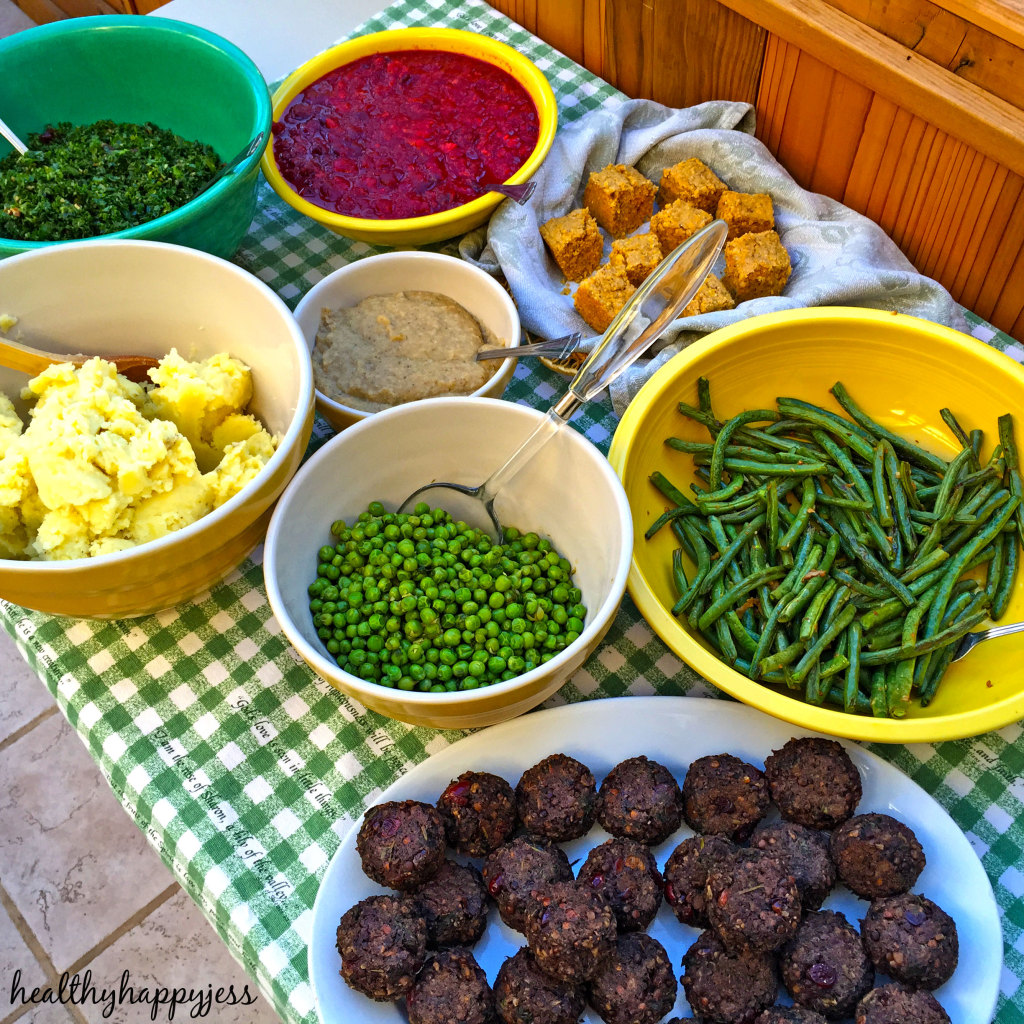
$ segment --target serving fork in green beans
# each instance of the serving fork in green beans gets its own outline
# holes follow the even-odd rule
[[[381,502],[373,502],[350,525],[339,519],[330,527],[335,543],[318,549],[317,575],[308,588],[310,612],[319,637],[340,668],[366,680],[397,689],[436,692],[468,690],[511,679],[544,664],[580,636],[588,614],[568,560],[558,553],[547,538],[506,526],[502,543],[493,545],[487,532],[455,520],[446,512],[419,502],[410,514],[388,512]]]
[[[800,691],[808,702],[883,717],[902,717],[914,698],[923,706],[931,702],[961,638],[984,620],[1003,616],[1013,593],[1024,541],[1024,490],[1012,414],[998,416],[998,444],[983,458],[984,434],[979,428],[966,430],[948,407],[940,413],[960,449],[951,459],[942,458],[871,419],[838,382],[829,390],[846,415],[794,398],[778,397],[775,409],[750,409],[722,421],[714,413],[709,380],[698,380],[696,405],[679,402],[680,414],[707,427],[707,442],[668,437],[665,445],[692,458],[698,479],[685,494],[662,472],[650,477],[669,505],[645,532],[648,539],[664,527],[672,530],[678,542],[671,560],[677,597],[671,612],[701,634],[727,663],[750,678]]]

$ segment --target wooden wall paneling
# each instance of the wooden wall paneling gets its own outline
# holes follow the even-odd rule
[[[652,97],[655,67],[654,4],[649,0],[620,0],[620,2],[609,5],[605,12],[606,66],[609,81],[629,97]],[[677,41],[676,60],[685,60],[685,55],[678,52]]]
[[[925,235],[925,247],[930,254],[929,265],[933,276],[944,283],[952,278],[952,272],[947,276],[950,255],[959,256],[961,229],[966,209],[974,193],[977,178],[984,158],[974,150],[961,143],[941,197],[938,215],[934,217]]]
[[[960,301],[984,319],[991,319],[1001,295],[1005,290],[1007,298],[1013,298],[1023,309],[1022,292],[1011,293],[1007,284],[1015,262],[1021,255],[1021,247],[1024,236],[1024,208],[1020,205],[1024,198],[1024,177],[1010,173],[993,210],[992,220],[985,227],[994,243],[984,266],[984,272],[974,275],[968,282]],[[1000,323],[1004,330],[1008,330],[1004,323]]]
[[[1014,209],[1010,219],[1003,229],[1000,246],[991,264],[992,280],[986,280],[979,295],[979,307],[990,310],[986,318],[996,325],[1006,324],[1012,318],[1019,323],[1024,309],[1024,209],[1018,205]],[[1017,337],[1024,341],[1024,333],[1017,333]]]
[[[936,276],[941,253],[936,245],[937,241],[945,236],[951,211],[955,206],[960,190],[960,177],[968,150],[961,141],[946,136],[943,142],[943,159],[940,165],[940,175],[928,182],[925,191],[927,202],[923,210],[924,219],[919,231],[919,244],[917,266],[927,275]]]
[[[984,276],[987,270],[990,252],[994,245],[996,233],[992,229],[994,211],[1000,195],[1005,188],[1009,172],[995,161],[985,158],[984,168],[979,177],[975,194],[972,198],[964,224],[965,228],[964,236],[956,247],[950,249],[950,262],[944,273],[951,281],[950,290],[957,295],[963,294],[969,280],[976,276]]]
[[[799,61],[800,50],[769,34],[766,44],[765,57],[759,93],[757,99],[757,136],[773,154],[777,156],[785,120],[785,115],[790,99]]]
[[[842,195],[858,153],[873,95],[872,91],[837,73],[833,79],[826,119],[823,127],[820,148],[821,157],[817,162],[810,180],[809,189],[836,197]]]
[[[835,80],[835,70],[802,52],[797,59],[794,79],[782,120],[783,124],[776,156],[802,187],[809,188],[821,153],[823,132],[828,120],[831,91]]]
[[[652,11],[650,56],[651,78],[650,97],[669,106],[681,107],[716,99],[756,103],[767,31],[724,7],[716,0],[649,0]],[[617,39],[617,35],[610,32],[610,38]]]
[[[829,0],[832,6],[951,71],[965,81],[970,82],[1018,106],[1023,106],[1021,95],[1021,75],[1024,71],[1024,3],[1019,0],[1000,0],[994,3],[917,0]]]
[[[938,128],[965,141],[1019,173],[1024,173],[1024,111],[949,72],[819,0],[722,0],[723,4],[821,60],[842,68],[846,75],[935,124]]]
[[[901,214],[907,201],[909,180],[922,146],[926,125],[924,121],[890,102],[876,97],[875,106],[886,107],[889,124],[884,162],[879,168],[867,208],[877,211],[877,216],[868,213],[889,232],[899,245],[899,239],[895,232],[898,224],[902,231]]]

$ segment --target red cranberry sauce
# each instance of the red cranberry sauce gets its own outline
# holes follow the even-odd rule
[[[520,167],[536,145],[539,135],[538,113],[527,91],[506,71],[482,60],[446,51],[401,51],[365,56],[328,73],[295,97],[273,127],[274,155],[281,174],[308,202],[347,216],[381,219],[417,217],[450,209],[483,194],[482,183],[502,183]]]

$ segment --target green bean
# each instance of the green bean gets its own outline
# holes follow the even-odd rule
[[[950,409],[945,407],[940,410],[940,416],[950,429],[963,448],[971,448],[971,443],[967,434],[963,429]]]
[[[897,578],[876,559],[856,537],[849,525],[839,521],[837,525],[844,548],[849,556],[859,562],[868,574],[888,588],[908,607],[914,603],[913,595]]]
[[[1000,620],[1006,612],[1010,600],[1014,591],[1018,571],[1020,556],[1020,549],[1013,534],[1000,534],[1006,541],[1006,552],[1001,577],[991,593],[991,602],[990,615],[993,620]]]
[[[672,608],[671,613],[676,616],[681,615],[690,608],[698,595],[700,584],[710,569],[711,559],[704,539],[687,519],[682,522],[682,528],[696,555],[697,565],[693,578],[686,590],[682,592]]]
[[[954,490],[958,485],[961,472],[973,454],[971,449],[967,448],[960,451],[950,463],[937,492],[932,511],[937,520],[942,519]]]
[[[789,665],[798,660],[806,649],[806,644],[800,641],[796,641],[762,660],[759,664],[759,670],[763,675]]]
[[[824,553],[824,547],[813,540],[813,534],[808,533],[805,537],[809,542],[799,550],[794,564],[778,586],[772,592],[772,600],[783,604],[785,599],[803,580],[807,574],[814,571]]]
[[[970,444],[975,454],[975,464],[980,466],[980,454],[983,443],[984,434],[982,430],[978,429],[971,429],[969,437]]]
[[[715,440],[711,460],[709,474],[712,487],[718,487],[721,478],[725,459],[725,448],[732,434],[740,427],[749,422],[769,420],[768,421],[778,420],[779,415],[776,411],[765,409],[755,409],[742,412],[730,418],[722,427]]]
[[[778,550],[779,534],[779,487],[777,478],[772,478],[767,485],[765,499],[766,529],[766,552],[769,559],[774,561]]]
[[[672,554],[672,567],[673,581],[678,594],[682,594],[687,591],[689,586],[682,560],[683,553],[682,548],[675,548]]]
[[[857,699],[860,695],[859,684],[862,632],[860,624],[855,617],[851,622],[847,630],[847,652],[848,664],[845,676],[845,682],[842,702],[844,710],[849,713],[857,711]]]
[[[659,471],[653,471],[649,478],[651,482],[662,494],[676,505],[687,509],[693,512],[699,511],[696,505],[677,488]]]
[[[786,599],[780,618],[781,623],[792,621],[804,608],[808,606],[819,592],[827,587],[830,582],[839,585],[829,578],[829,573],[840,547],[839,538],[833,534],[827,542],[819,563],[806,571],[800,579],[802,585],[794,595]]]
[[[926,672],[922,672],[918,681],[919,691],[919,701],[922,707],[927,707],[933,699],[939,683],[956,654],[957,643],[951,643],[934,654]],[[955,622],[963,615],[968,614],[968,608],[973,609],[976,596],[968,593],[963,593],[950,603],[946,616],[943,621],[943,627],[948,626]]]
[[[870,461],[874,439],[865,431],[856,424],[820,407],[792,398],[777,398],[777,405],[780,413],[790,418],[801,419],[820,427],[839,438],[849,447],[863,457],[866,461]]]
[[[871,709],[869,698],[858,689],[855,695],[852,708],[848,703],[846,687],[832,686],[825,697],[825,703],[831,704],[848,712],[863,714],[870,713]]]
[[[1012,498],[1011,493],[1006,488],[995,491],[975,512],[975,523],[969,526],[962,526],[944,538],[943,545],[950,554],[954,554],[975,535],[979,527],[990,520],[994,513],[1003,507],[1006,501]]]
[[[1018,503],[1016,515],[1017,531],[1020,542],[1024,545],[1024,494],[1024,480],[1022,480],[1020,459],[1014,436],[1013,418],[1011,414],[1004,414],[998,418],[999,437],[1005,463],[1009,489],[1012,495],[1018,499]]]
[[[698,404],[701,412],[713,418],[713,410],[711,398],[710,383],[706,377],[700,376],[697,381]]]
[[[647,529],[644,534],[645,539],[649,539],[661,530],[660,529],[674,520],[686,515],[691,514],[687,509],[677,506],[662,513]]]
[[[910,519],[910,499],[899,471],[899,462],[890,443],[884,439],[881,443],[883,451],[883,465],[892,500],[893,516],[907,555],[912,555],[917,543]]]
[[[841,382],[836,382],[830,391],[843,408],[859,426],[875,438],[888,440],[895,450],[904,456],[910,463],[932,471],[941,476],[946,472],[946,462],[879,424],[864,413],[848,394]]]
[[[921,657],[958,640],[976,625],[987,617],[988,611],[981,609],[957,623],[909,646],[901,646],[882,650],[864,652],[862,656],[862,665],[880,665],[907,659]]]
[[[848,452],[823,430],[816,430],[813,435],[815,439],[836,463],[846,476],[848,483],[870,507],[873,502],[873,494],[870,486],[864,476],[854,463]]]
[[[756,650],[757,642],[755,638],[739,617],[735,610],[730,609],[724,613],[723,617],[737,646],[738,651],[750,656]]]
[[[878,523],[883,527],[895,525],[889,494],[886,485],[884,461],[885,457],[884,440],[875,446],[871,478]]]
[[[803,479],[801,484],[802,492],[800,507],[792,522],[779,540],[777,546],[779,550],[786,551],[791,550],[793,544],[800,536],[806,528],[809,517],[814,508],[814,503],[816,495],[813,478],[809,476]]]
[[[763,514],[747,524],[738,532],[735,537],[720,554],[718,559],[700,584],[699,591],[702,594],[706,593],[716,581],[722,577],[725,572],[733,563],[737,555],[764,524],[765,520]]]
[[[778,578],[783,574],[782,568],[772,568],[751,575],[736,583],[715,600],[699,619],[698,628],[703,632],[730,607],[736,604],[752,590],[762,584]]]
[[[907,606],[897,598],[893,597],[885,600],[864,612],[860,618],[860,622],[866,632],[902,614]],[[911,581],[904,580],[909,590],[915,597],[926,592],[940,581],[944,570],[940,566],[934,568]]]
[[[856,608],[852,605],[847,605],[830,625],[821,632],[817,638],[806,650],[800,660],[792,670],[792,677],[798,682],[804,679],[812,664],[819,659],[821,654],[830,642],[845,630],[852,621],[856,614]]]
[[[826,579],[825,583],[814,594],[800,623],[798,634],[799,639],[809,643],[818,631],[818,624],[828,603],[840,585],[833,579]]]
[[[939,584],[939,593],[932,605],[926,624],[925,636],[930,636],[938,629],[950,598],[953,586],[965,569],[966,564],[973,554],[995,539],[1019,507],[1020,500],[1007,494],[1006,502],[986,527],[976,534],[951,558]]]
[[[883,666],[871,672],[870,698],[869,698],[871,710],[874,717],[888,717],[887,682],[887,668]]]
[[[915,666],[915,659],[900,660],[887,685],[887,702],[888,712],[891,717],[904,717],[909,704]],[[907,612],[902,625],[900,645],[904,647],[912,646],[916,642],[919,628],[922,620],[937,592],[933,590],[928,592]]]

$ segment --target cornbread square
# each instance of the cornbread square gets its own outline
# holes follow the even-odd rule
[[[591,173],[584,191],[583,201],[600,226],[615,238],[629,234],[650,218],[652,213],[656,186],[634,168],[619,163]]]
[[[632,285],[639,286],[661,261],[663,255],[657,236],[650,232],[615,240],[612,244],[610,262],[621,261],[623,270]]]
[[[723,282],[738,303],[757,297],[781,294],[791,274],[791,265],[789,256],[778,235],[774,230],[746,234],[727,242],[724,247],[725,267]]]
[[[580,281],[594,271],[601,261],[603,250],[603,238],[593,217],[586,208],[578,208],[563,216],[553,218],[540,225],[539,231],[544,242],[566,279],[573,281]]]
[[[590,327],[599,332],[604,332],[635,290],[621,266],[621,261],[603,263],[589,276],[582,281],[577,288],[574,297],[574,305],[577,311]]]
[[[773,202],[771,196],[763,193],[755,194],[742,193],[726,190],[720,198],[717,205],[716,216],[728,225],[728,240],[747,233],[758,233],[774,229],[774,219]]]
[[[682,311],[681,316],[692,316],[731,309],[735,307],[735,301],[730,293],[715,274],[710,272],[694,296]]]
[[[702,228],[711,223],[713,216],[708,212],[698,208],[683,200],[676,200],[652,216],[650,224],[651,230],[656,234],[663,252],[667,254]]]
[[[719,179],[711,169],[698,158],[689,158],[663,170],[658,195],[659,204],[664,207],[677,200],[681,199],[698,208],[713,214],[721,196],[727,189],[727,185]]]

